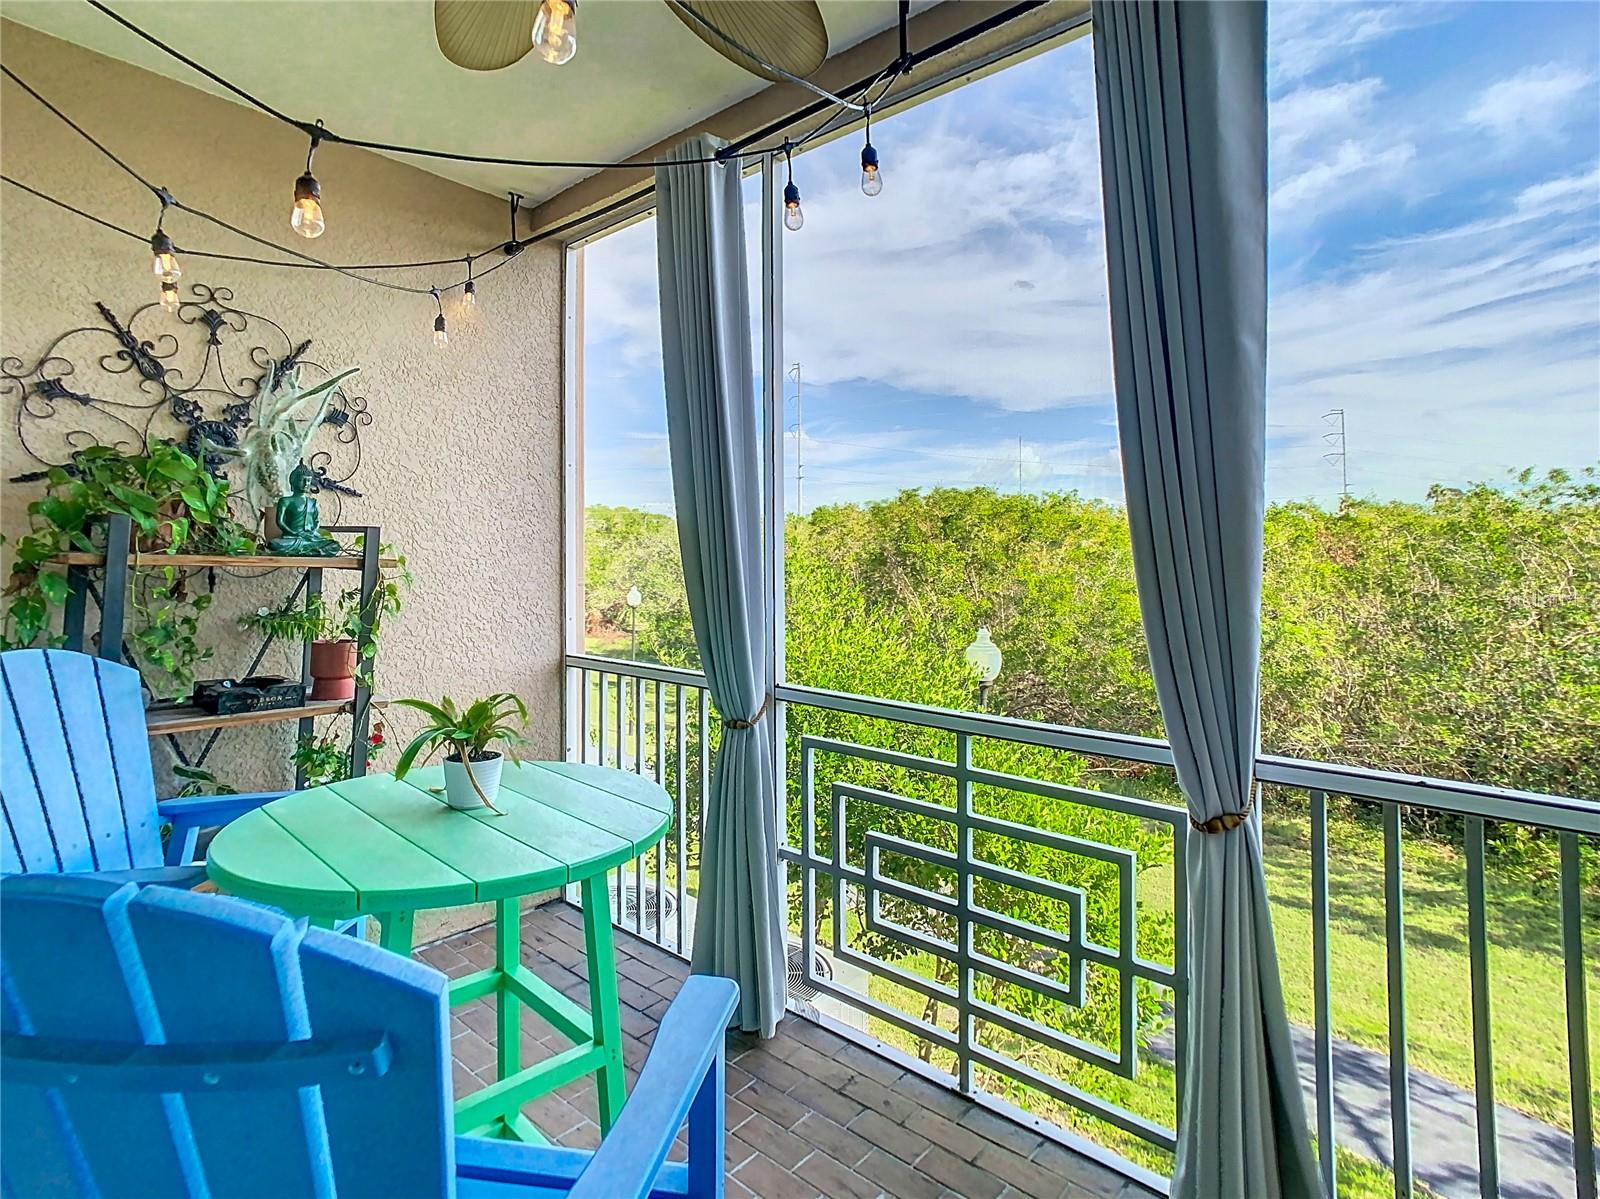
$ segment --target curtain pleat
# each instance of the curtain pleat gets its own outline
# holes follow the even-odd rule
[[[1193,821],[1250,812],[1235,828],[1212,833],[1192,826],[1186,844],[1190,918],[1187,1047],[1173,1193],[1175,1199],[1306,1199],[1320,1194],[1281,992],[1252,789],[1259,734],[1259,658],[1264,490],[1266,274],[1265,8],[1249,0],[1093,3],[1093,22],[1117,413],[1140,605],[1160,707]]]
[[[711,697],[724,721],[755,721],[751,727],[724,727],[711,772],[703,834],[692,965],[694,972],[733,978],[740,986],[739,1021],[743,1029],[771,1037],[785,1008],[787,983],[784,899],[778,862],[772,724],[766,716],[770,625],[762,579],[761,462],[752,355],[739,162],[657,167],[657,235],[664,380],[677,529],[692,625]],[[722,144],[702,134],[673,149],[668,161],[709,157]]]

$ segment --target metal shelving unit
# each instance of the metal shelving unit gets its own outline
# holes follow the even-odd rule
[[[329,526],[324,533],[360,535],[361,552],[337,557],[314,557],[139,554],[133,550],[131,519],[121,514],[106,519],[106,553],[74,552],[58,556],[56,563],[66,566],[69,591],[63,622],[67,647],[119,663],[128,663],[124,634],[128,590],[132,571],[155,568],[206,569],[225,567],[300,571],[301,578],[285,602],[304,596],[309,601],[321,595],[325,570],[359,570],[361,620],[356,653],[364,672],[357,674],[355,696],[349,700],[310,700],[296,708],[214,715],[188,705],[161,705],[146,710],[147,731],[152,738],[166,736],[180,763],[201,767],[223,731],[233,728],[293,720],[298,721],[300,737],[313,736],[318,716],[348,713],[351,717],[350,776],[364,776],[373,697],[368,683],[374,606],[382,566],[396,564],[393,559],[381,559],[379,526]],[[191,757],[177,739],[180,733],[202,731],[210,734],[201,750]],[[97,645],[88,649],[87,620],[90,599],[94,601],[99,615]],[[266,637],[241,678],[257,671],[274,639]],[[301,681],[310,689],[310,641],[301,646]],[[305,786],[303,771],[297,770],[296,787]]]

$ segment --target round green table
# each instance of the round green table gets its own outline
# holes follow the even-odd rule
[[[664,788],[638,775],[604,767],[563,762],[527,762],[505,769],[496,814],[486,809],[455,811],[444,804],[442,767],[412,771],[404,781],[376,774],[293,793],[237,818],[216,834],[207,853],[208,876],[223,892],[266,903],[325,924],[363,914],[378,918],[383,947],[409,955],[416,911],[491,901],[496,904],[497,945],[495,966],[450,982],[452,1006],[490,995],[497,997],[497,1081],[458,1100],[454,1124],[460,1133],[544,1139],[520,1111],[523,1104],[586,1074],[596,1074],[600,1125],[607,1133],[623,1105],[625,1081],[606,873],[657,843],[671,824],[672,803]],[[590,1005],[588,1011],[521,964],[519,897],[569,885],[579,886],[585,923]],[[528,1005],[574,1043],[572,1048],[527,1068],[520,1063],[520,1010]]]

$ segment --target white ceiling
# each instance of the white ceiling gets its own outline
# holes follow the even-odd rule
[[[721,58],[678,20],[661,0],[583,0],[578,19],[579,49],[573,61],[556,69],[532,54],[496,72],[471,72],[447,62],[437,46],[430,0],[112,0],[116,12],[291,117],[316,120],[347,136],[486,155],[563,160],[617,161],[769,85]],[[218,94],[228,94],[80,0],[5,0],[0,16]],[[592,172],[469,164],[393,155],[428,171],[491,193],[519,190],[532,205]],[[819,0],[834,54],[895,23],[895,0]]]

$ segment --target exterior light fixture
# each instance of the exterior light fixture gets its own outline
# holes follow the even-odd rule
[[[862,170],[861,189],[864,195],[871,197],[881,193],[883,184],[879,163],[878,153],[872,144],[870,134],[871,110],[870,105],[865,108],[865,141],[860,158]]]
[[[433,342],[436,348],[445,348],[449,342],[445,317],[443,313],[439,290],[432,287],[431,293],[438,307],[438,311],[434,323]]]
[[[792,144],[786,141],[783,146],[788,174],[787,182],[783,192],[783,200],[784,210],[783,221],[785,228],[791,231],[799,231],[804,225],[804,216],[800,202],[800,192],[793,180],[792,167]]]
[[[179,289],[175,283],[163,281],[160,290],[160,306],[169,313],[176,313],[180,303]]]
[[[861,189],[864,195],[871,197],[881,193],[883,184],[877,152],[870,142],[864,145],[861,154],[862,175],[861,180]]]
[[[152,253],[152,271],[155,277],[165,284],[174,284],[182,274],[182,269],[177,257],[172,239],[158,225],[150,241]]]
[[[576,50],[575,12],[578,0],[542,0],[532,30],[533,45],[541,57],[547,62],[558,66],[566,63],[574,57]]]
[[[473,259],[470,255],[465,259],[467,270],[467,277],[463,289],[463,302],[470,309],[476,307],[476,291],[475,282],[472,276],[473,264]]]
[[[322,142],[322,123],[318,119],[317,126],[310,136],[310,149],[306,151],[306,172],[294,182],[294,211],[290,215],[290,229],[303,237],[322,237],[322,230],[329,226],[322,217],[322,185],[310,171],[310,159],[317,157],[318,142]]]
[[[320,120],[316,123],[318,132],[312,132],[305,171],[296,181],[294,189],[294,204],[291,217],[291,227],[294,232],[308,239],[319,237],[325,230],[325,220],[320,202],[321,192],[319,183],[312,172],[313,158],[319,143],[322,124]]]
[[[987,627],[980,627],[974,640],[965,648],[964,655],[966,661],[977,677],[979,685],[979,709],[985,708],[990,687],[999,674],[1003,664],[1003,654],[994,642]]]
[[[638,615],[639,609],[642,603],[642,594],[637,586],[631,586],[625,598],[626,604],[630,611],[630,660],[637,660],[637,637]]]

